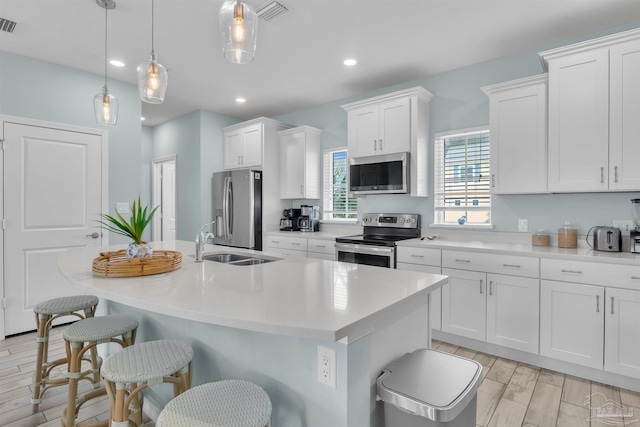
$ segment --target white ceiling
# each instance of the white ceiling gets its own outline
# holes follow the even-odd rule
[[[154,125],[198,109],[249,119],[260,116],[273,116],[454,69],[628,23],[640,22],[640,0],[281,0],[291,10],[271,21],[259,21],[258,46],[255,60],[247,65],[229,64],[223,59],[217,32],[217,12],[223,0],[155,0],[155,50],[159,60],[171,72],[165,102],[160,105],[142,104],[147,125]],[[102,75],[104,67],[104,10],[93,0],[0,0],[0,17],[18,22],[13,34],[0,32],[0,49]],[[117,8],[109,13],[109,57],[122,59],[127,65],[122,70],[109,66],[109,77],[136,84],[135,66],[148,58],[151,47],[151,0],[116,0]],[[341,64],[345,57],[355,57],[360,61],[356,67],[347,68]],[[234,101],[239,96],[247,98],[247,103],[241,106]],[[256,8],[266,0],[246,0]]]

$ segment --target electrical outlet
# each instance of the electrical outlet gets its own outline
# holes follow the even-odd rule
[[[317,381],[335,389],[336,387],[336,354],[335,350],[325,347],[319,345],[317,351]]]
[[[519,219],[518,222],[518,231],[521,232],[528,232],[528,220],[526,219]]]
[[[126,214],[130,213],[129,204],[125,202],[118,202],[116,208],[118,213],[122,214]]]
[[[629,220],[613,220],[613,227],[620,228],[621,232],[626,233],[634,229],[634,225],[633,221]]]

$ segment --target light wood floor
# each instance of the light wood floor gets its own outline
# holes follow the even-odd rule
[[[476,360],[484,366],[483,379],[478,391],[477,412],[477,425],[484,427],[606,427],[610,425],[600,420],[588,421],[592,413],[584,401],[600,392],[608,399],[616,403],[634,415],[618,425],[640,427],[640,394],[562,374],[440,342],[434,341],[433,348]],[[0,341],[0,426],[22,427],[33,426],[59,426],[61,413],[66,402],[66,386],[53,388],[45,393],[39,412],[33,413],[30,401],[32,376],[35,363],[35,333],[27,333]],[[105,397],[86,403],[76,421],[109,419],[109,402]],[[51,332],[51,360],[64,354],[64,346],[62,336],[63,327],[56,327]],[[58,369],[54,375],[62,375],[63,369]],[[89,390],[88,384],[82,384],[82,390]],[[153,422],[146,422],[145,427],[152,426]]]

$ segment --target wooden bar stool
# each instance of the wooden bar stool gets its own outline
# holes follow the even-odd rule
[[[134,316],[126,315],[108,315],[81,320],[68,327],[63,334],[65,340],[68,360],[68,370],[67,374],[69,386],[67,406],[63,411],[62,418],[62,426],[72,427],[79,410],[86,401],[106,394],[105,388],[101,387],[87,393],[82,396],[78,396],[78,381],[83,380],[88,380],[96,386],[99,384],[99,375],[96,383],[93,370],[81,371],[81,361],[84,354],[101,343],[113,342],[125,347],[133,345],[138,324],[137,320]],[[108,425],[108,421],[96,423],[81,423],[85,426],[102,425]],[[98,357],[97,364],[98,370],[103,361]]]
[[[272,408],[270,399],[266,392],[259,386],[251,382],[239,380],[225,380],[196,386],[175,398],[168,403],[158,417],[155,427],[220,427],[224,426],[245,427],[269,427]]]
[[[68,361],[66,357],[49,362],[49,334],[53,321],[63,316],[75,316],[81,319],[93,317],[98,303],[99,299],[92,295],[76,295],[78,296],[61,297],[48,300],[39,303],[34,308],[37,330],[37,353],[36,366],[33,378],[33,389],[31,401],[35,413],[40,405],[43,393],[50,388],[67,384],[69,380],[65,377],[49,379],[51,371],[56,367],[67,363]],[[94,370],[94,379],[99,382],[99,368],[97,364],[97,353],[92,349],[90,361]]]
[[[169,340],[159,340],[141,343],[128,347],[106,359],[101,372],[111,404],[111,427],[127,427],[132,423],[139,427],[142,422],[139,393],[150,385],[166,382],[173,383],[175,397],[189,389],[191,380],[191,361],[193,354],[191,346],[181,341]],[[130,421],[130,404],[135,408],[134,419]]]

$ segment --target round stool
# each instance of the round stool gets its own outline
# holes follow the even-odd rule
[[[141,400],[137,397],[141,391],[150,385],[165,382],[173,383],[175,397],[189,389],[191,380],[191,360],[194,354],[191,346],[181,341],[169,340],[160,340],[141,343],[128,347],[106,359],[101,372],[111,404],[111,427],[128,427],[130,421],[139,426],[142,422],[142,415],[140,409],[136,410],[136,404]],[[134,420],[129,420],[131,403],[134,408]]]
[[[272,408],[270,399],[266,392],[259,386],[248,381],[236,380],[225,380],[205,384],[195,387],[178,396],[168,403],[158,417],[155,427],[220,427],[224,426],[245,427],[269,427]]]
[[[63,334],[69,359],[67,376],[69,385],[67,406],[63,411],[61,420],[63,426],[72,427],[76,416],[82,405],[90,399],[106,394],[104,386],[99,388],[99,375],[97,382],[93,377],[99,370],[102,360],[98,357],[97,364],[97,371],[91,370],[81,371],[81,361],[83,356],[88,350],[93,349],[100,343],[114,342],[120,344],[123,348],[134,344],[138,322],[134,316],[126,315],[108,315],[81,320],[68,327]],[[97,389],[78,397],[77,392],[79,380],[89,380]],[[104,425],[109,423],[105,420]]]
[[[76,295],[78,296],[61,297],[48,300],[39,303],[34,308],[37,330],[37,353],[36,366],[33,378],[33,389],[31,401],[33,405],[33,411],[37,412],[43,393],[50,388],[68,384],[67,377],[50,379],[49,375],[54,368],[68,362],[66,357],[49,362],[48,357],[49,345],[49,334],[53,321],[64,316],[75,316],[81,319],[93,317],[99,300],[96,296],[89,295]],[[96,351],[91,350],[91,359],[92,367],[96,369],[95,380],[99,381]],[[79,311],[85,312],[83,316]]]

